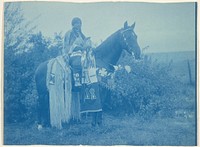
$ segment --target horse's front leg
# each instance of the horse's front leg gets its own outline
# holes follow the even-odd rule
[[[98,112],[93,112],[92,115],[92,126],[95,127],[96,125],[101,126],[102,126],[102,111]]]

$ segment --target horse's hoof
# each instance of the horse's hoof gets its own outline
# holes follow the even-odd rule
[[[39,131],[42,130],[43,126],[42,128],[42,125],[38,125],[37,128]]]
[[[101,127],[104,125],[102,123],[98,123],[98,126]]]
[[[91,123],[91,126],[94,127],[97,125],[95,123]]]

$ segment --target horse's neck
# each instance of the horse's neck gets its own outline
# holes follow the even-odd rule
[[[120,40],[119,31],[118,31],[112,35],[101,44],[95,49],[96,51],[96,58],[97,60],[101,60],[106,64],[111,64],[115,65],[119,59],[122,51],[122,49],[120,45]]]

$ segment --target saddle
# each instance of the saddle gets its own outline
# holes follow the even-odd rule
[[[97,82],[96,65],[95,59],[93,54],[92,52],[92,48],[85,50],[76,49],[78,50],[73,51],[69,58],[69,63],[71,67],[72,73],[72,91],[79,91],[81,90],[81,86],[84,84],[88,85],[93,83]]]

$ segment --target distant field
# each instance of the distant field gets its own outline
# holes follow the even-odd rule
[[[187,51],[183,52],[171,52],[155,53],[148,53],[146,54],[152,57],[152,59],[157,59],[158,61],[165,62],[170,62],[172,60],[175,62],[185,61],[189,59],[190,60],[195,60],[195,52],[193,51]]]
[[[153,61],[156,61],[157,59],[157,62],[163,64],[167,64],[171,63],[172,73],[175,76],[180,80],[184,82],[189,82],[189,74],[188,61],[190,65],[192,81],[194,82],[195,80],[195,64],[196,66],[195,57],[195,52],[191,51],[187,51],[185,52],[178,52],[160,53],[152,53],[146,54],[151,57]]]

